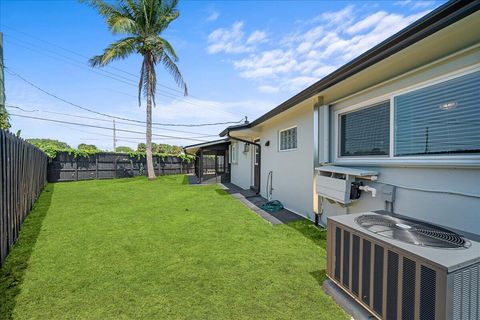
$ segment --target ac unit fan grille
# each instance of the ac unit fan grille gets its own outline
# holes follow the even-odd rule
[[[465,248],[469,246],[469,242],[464,239],[461,235],[446,229],[426,223],[407,219],[402,219],[390,216],[373,215],[367,214],[361,216],[356,219],[357,223],[364,228],[378,235],[408,243],[423,246],[442,248]]]

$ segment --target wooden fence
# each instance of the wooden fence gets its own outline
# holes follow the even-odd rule
[[[123,178],[143,175],[147,174],[146,162],[145,158],[130,157],[128,154],[116,153],[100,153],[87,157],[80,157],[76,158],[68,153],[59,153],[48,165],[48,182],[73,181],[99,179],[106,179]],[[155,156],[153,157],[155,173],[158,175],[185,174],[194,172],[194,165],[193,160],[191,163],[185,162],[180,158],[172,156],[164,158]]]
[[[47,182],[47,165],[48,159],[45,153],[36,147],[15,136],[10,133],[0,130],[0,240],[0,266],[2,265],[11,247],[17,239],[19,234],[20,226]]]

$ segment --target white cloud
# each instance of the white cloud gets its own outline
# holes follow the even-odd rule
[[[263,86],[259,86],[258,89],[260,92],[269,93],[277,93],[279,92],[279,88],[277,87],[266,85],[261,85]]]
[[[234,62],[235,68],[241,71],[241,75],[246,78],[263,78],[283,73],[287,73],[293,70],[293,69],[297,63],[291,51],[285,51],[278,49],[275,50],[265,51],[258,55],[252,54],[247,58]]]
[[[215,21],[219,18],[220,14],[218,11],[213,11],[207,18],[206,20],[210,22]]]
[[[402,14],[381,10],[371,6],[359,6],[349,5],[339,10],[326,12],[309,20],[295,23],[293,32],[267,42],[265,31],[253,31],[245,42],[242,30],[243,24],[234,24],[231,29],[218,29],[209,36],[210,52],[242,53],[241,57],[233,60],[233,66],[238,71],[240,76],[255,82],[259,91],[272,94],[283,91],[289,91],[293,92],[304,88],[332,72],[342,65],[355,58],[421,17],[430,10],[425,10],[421,12],[412,9],[412,13]],[[402,5],[419,8],[428,6],[425,0],[422,4],[408,2]],[[236,41],[220,41],[236,38]]]
[[[251,33],[245,41],[245,34],[243,30],[244,25],[244,21],[237,21],[229,28],[220,28],[213,31],[208,37],[208,45],[207,51],[211,54],[223,52],[231,54],[246,53],[254,51],[257,45],[266,41],[267,36],[264,31],[256,30]]]
[[[383,19],[388,14],[384,11],[380,11],[378,12],[373,14],[364,19],[361,20],[349,27],[346,31],[347,33],[351,34],[355,34],[373,27]]]
[[[249,37],[246,42],[247,45],[256,44],[265,42],[267,38],[267,36],[266,32],[257,30],[253,32],[252,33]]]
[[[415,0],[417,1],[409,0],[406,0],[402,1],[398,1],[393,4],[404,7],[409,7],[413,9],[424,9],[430,7],[432,7],[436,5],[436,1],[423,1]]]

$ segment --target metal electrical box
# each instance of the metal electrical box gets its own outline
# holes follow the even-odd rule
[[[362,178],[372,180],[376,180],[377,172],[352,168],[333,166],[323,166],[315,169],[316,171],[316,192],[319,196],[347,205],[351,203],[350,195],[351,191],[352,183],[356,181],[356,178]]]

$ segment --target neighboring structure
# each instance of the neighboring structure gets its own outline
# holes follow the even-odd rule
[[[183,147],[186,154],[195,155],[195,173],[198,183],[206,182],[208,180],[213,179],[219,182],[230,182],[229,148],[230,144],[229,139],[222,139]]]
[[[435,223],[478,234],[480,229],[480,14],[480,1],[450,1],[262,116],[250,123],[225,129],[221,134],[231,140],[231,182],[243,188],[257,188],[265,198],[270,193],[290,210],[313,220],[316,213],[321,215],[320,223],[325,224],[326,216],[383,209]],[[361,174],[362,170],[372,172],[368,178],[379,180],[357,179],[363,182],[361,196],[344,205],[339,201],[322,201],[315,190],[316,172],[317,167],[334,177],[348,177],[345,171]],[[360,183],[347,193],[359,191]],[[321,167],[328,164],[328,170]]]

